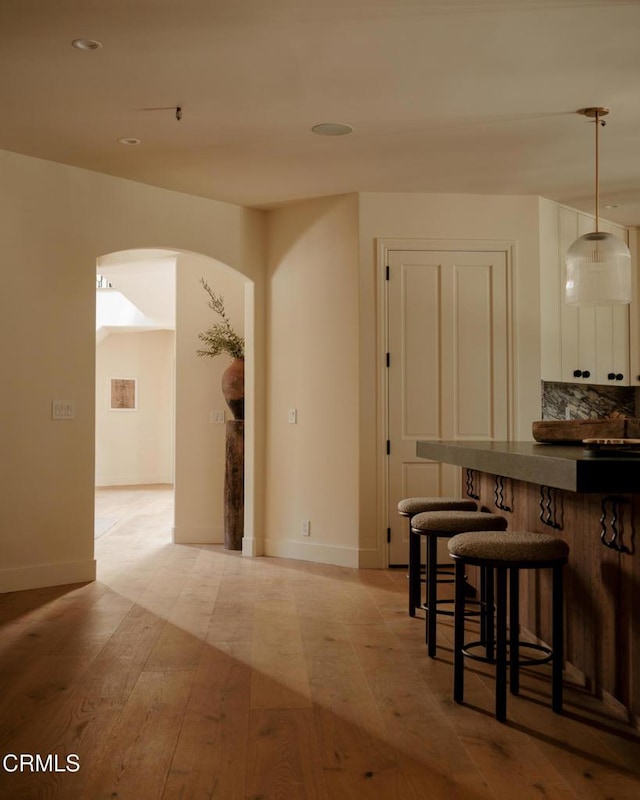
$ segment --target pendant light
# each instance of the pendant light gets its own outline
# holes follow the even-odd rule
[[[581,109],[578,113],[594,119],[595,127],[595,231],[581,236],[573,242],[567,253],[566,264],[565,303],[577,306],[601,306],[627,304],[631,303],[631,258],[629,249],[623,241],[614,235],[599,230],[599,129],[606,124],[602,118],[610,112],[608,108],[597,107]]]

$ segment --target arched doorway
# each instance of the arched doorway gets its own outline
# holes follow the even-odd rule
[[[180,251],[140,249],[108,254],[97,259],[97,271],[106,287],[97,290],[112,300],[119,294],[122,304],[120,324],[111,324],[97,311],[96,380],[96,486],[172,484],[174,488],[172,539],[175,543],[223,543],[224,419],[229,417],[220,388],[220,376],[230,361],[224,356],[212,359],[197,358],[198,333],[213,324],[212,314],[199,279],[203,278],[225,299],[225,307],[236,330],[247,339],[248,394],[251,386],[253,343],[247,333],[253,326],[244,324],[253,314],[253,283],[230,266],[209,257]],[[250,511],[246,515],[244,552],[255,554],[252,525],[252,435],[247,436],[245,507]],[[111,406],[111,388],[119,379],[131,393],[131,409],[116,411]],[[249,396],[247,406],[248,429],[252,428],[253,407]],[[120,373],[114,374],[117,357],[121,359]]]

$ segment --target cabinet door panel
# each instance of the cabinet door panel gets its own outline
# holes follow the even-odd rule
[[[597,377],[597,383],[603,385],[629,385],[629,333],[628,306],[596,308]]]
[[[629,367],[629,308],[626,304],[616,306],[596,308],[596,329],[595,336],[597,351],[597,382],[600,384],[621,386],[630,384]],[[606,221],[601,221],[600,229],[618,236],[623,242],[628,243],[627,230]],[[616,376],[611,379],[610,375]]]
[[[578,369],[589,372],[589,376],[580,378],[580,382],[595,384],[597,379],[596,309],[592,307],[578,307],[577,345],[578,359]],[[578,214],[578,237],[591,232],[595,229],[595,222],[593,218],[584,214]]]
[[[557,382],[562,380],[561,345],[561,312],[564,290],[563,272],[560,268],[559,229],[559,217],[557,204],[544,200],[540,202],[540,293],[541,377],[542,381]]]
[[[575,371],[589,371],[593,376],[595,373],[595,352],[593,356],[593,364],[588,364],[585,355],[580,349],[581,335],[581,326],[583,337],[588,326],[588,319],[586,315],[579,312],[586,310],[562,303],[560,311],[561,315],[561,340],[558,344],[561,349],[562,380],[566,382],[582,382],[586,380],[574,375]],[[564,289],[566,278],[565,256],[568,249],[578,236],[578,213],[560,206],[558,210],[559,222],[559,251],[558,255],[559,267],[562,275],[561,288]]]

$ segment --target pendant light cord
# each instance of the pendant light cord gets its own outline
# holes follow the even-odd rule
[[[599,110],[596,110],[595,117],[595,229],[596,233],[599,232],[599,129],[600,125]]]

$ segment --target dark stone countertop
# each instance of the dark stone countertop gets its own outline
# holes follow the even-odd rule
[[[416,447],[417,456],[427,459],[455,465],[487,473],[560,489],[584,493],[627,493],[640,492],[640,455],[595,453],[579,446],[518,441],[512,442],[480,441],[418,441]]]

